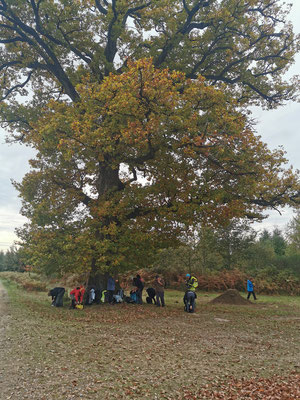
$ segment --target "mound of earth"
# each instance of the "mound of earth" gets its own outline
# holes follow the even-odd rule
[[[252,304],[250,301],[242,297],[236,289],[229,289],[221,295],[211,301],[211,303],[218,304],[223,304],[242,305],[247,305]]]

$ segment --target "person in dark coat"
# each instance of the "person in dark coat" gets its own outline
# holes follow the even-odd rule
[[[146,297],[146,300],[148,304],[154,304],[152,303],[156,304],[156,302],[155,298],[156,292],[154,288],[150,287],[151,288],[147,288],[146,291],[148,295],[148,297]]]
[[[133,286],[137,287],[136,293],[137,295],[137,302],[138,304],[142,304],[142,293],[144,286],[143,280],[139,274],[137,274],[135,278],[133,280]]]
[[[95,291],[95,300],[94,300],[96,304],[100,304],[101,300],[101,296],[102,292],[100,288],[97,288]]]
[[[51,296],[52,298],[52,306],[58,307],[62,307],[63,305],[63,297],[65,292],[65,288],[61,287],[55,287],[48,292],[48,296]]]

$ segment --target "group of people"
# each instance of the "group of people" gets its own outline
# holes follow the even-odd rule
[[[186,291],[184,297],[184,305],[185,303],[184,310],[187,312],[193,313],[195,310],[195,301],[197,297],[196,293],[196,289],[198,286],[198,281],[196,277],[190,274],[186,274]],[[256,293],[255,295],[254,288],[253,280],[254,279],[250,278],[247,281],[247,293],[248,291],[247,299],[249,299],[251,295],[253,296],[254,300],[257,300]]]
[[[75,288],[70,292],[70,297],[71,301],[70,308],[74,309],[78,306],[82,305],[85,292],[85,290],[84,286],[79,286]],[[52,303],[50,304],[55,307],[62,307],[63,305],[63,300],[65,293],[66,292],[64,287],[55,287],[48,292],[48,296],[51,296]]]
[[[143,304],[142,296],[145,282],[138,273],[132,280],[132,287],[129,297],[124,296],[124,291],[121,289],[117,290],[115,285],[119,281],[111,276],[108,277],[107,286],[107,290],[103,290],[101,301],[113,304],[124,301],[131,303]],[[149,304],[154,304],[158,307],[165,306],[164,292],[165,286],[165,282],[163,278],[158,275],[156,275],[150,287],[146,289],[147,294],[146,301]],[[198,281],[196,277],[188,273],[185,282],[186,290],[183,298],[185,311],[191,313],[195,312],[195,302],[197,297],[196,292],[198,285]],[[70,293],[71,302],[70,307],[71,309],[82,308],[86,291],[84,286],[76,286]],[[65,288],[61,287],[55,287],[49,291],[48,296],[51,296],[52,300],[52,306],[59,307],[63,307],[63,299],[65,292]],[[96,291],[94,288],[90,288],[86,297],[86,304],[92,305],[96,298]],[[252,295],[255,300],[257,300],[254,290],[254,286],[251,277],[247,281],[247,290],[248,294],[247,299]]]
[[[147,294],[146,301],[149,304],[153,304],[159,307],[165,307],[165,297],[164,299],[165,282],[163,278],[156,274],[155,278],[151,284],[151,286],[146,289]],[[185,311],[190,312],[194,312],[195,308],[196,293],[196,289],[198,286],[198,281],[196,277],[190,274],[186,274],[186,289],[183,301],[185,305]],[[133,287],[130,292],[130,301],[138,304],[142,304],[142,295],[145,285],[144,281],[138,273],[132,280],[132,285]]]
[[[165,305],[164,294],[165,282],[161,276],[156,275],[154,280],[151,285],[151,286],[146,289],[147,294],[146,301],[149,304],[154,304],[158,307],[162,306],[163,308]],[[133,287],[130,292],[130,296],[132,300],[138,304],[142,304],[142,293],[145,285],[143,280],[138,273],[134,279],[133,277],[133,283],[132,281]]]

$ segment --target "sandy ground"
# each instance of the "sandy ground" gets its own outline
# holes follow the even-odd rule
[[[6,386],[9,380],[9,375],[7,372],[7,364],[9,361],[9,339],[7,335],[8,329],[10,322],[11,317],[9,313],[8,300],[7,293],[3,285],[0,280],[0,361],[1,359],[0,366],[0,396],[1,400],[7,400],[3,396],[4,390],[4,386]]]

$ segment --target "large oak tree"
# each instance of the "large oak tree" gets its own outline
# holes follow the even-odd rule
[[[293,61],[298,45],[290,24],[286,21],[287,11],[279,0],[122,1],[88,0],[0,0],[0,33],[1,115],[2,125],[11,130],[15,139],[23,141],[38,150],[37,159],[32,161],[33,169],[18,187],[24,200],[23,211],[31,221],[20,234],[33,261],[48,268],[60,263],[69,268],[92,265],[94,269],[145,261],[145,253],[176,239],[183,224],[229,220],[234,215],[260,219],[262,209],[293,202],[297,192],[297,180],[290,170],[283,171],[284,156],[281,151],[271,153],[261,141],[252,134],[244,116],[234,110],[253,104],[274,107],[295,96],[297,83],[284,81],[283,74]],[[129,60],[142,60],[135,64]]]

